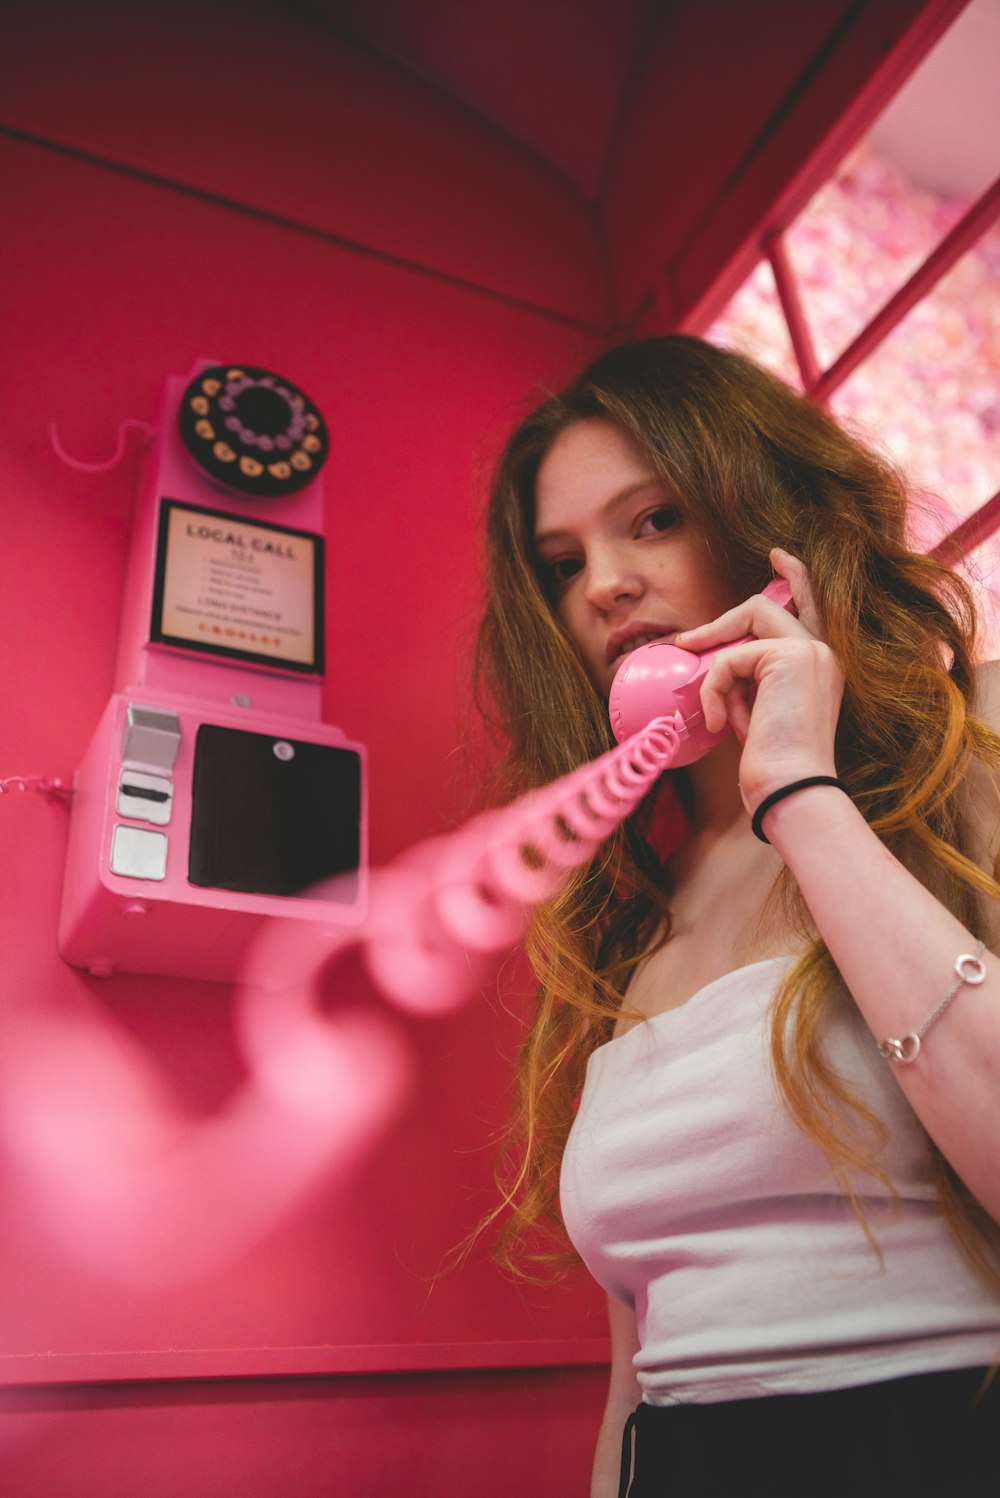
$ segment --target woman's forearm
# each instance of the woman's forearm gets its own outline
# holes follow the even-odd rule
[[[834,787],[811,787],[782,800],[765,815],[764,830],[797,881],[817,928],[877,1042],[917,1031],[955,982],[954,963],[961,954],[977,952],[978,940],[880,842],[849,798]],[[963,987],[927,1033],[913,1064],[887,1062],[917,1116],[963,1181],[992,1216],[1000,1219],[1000,960],[989,950],[982,952],[987,977],[980,986]]]

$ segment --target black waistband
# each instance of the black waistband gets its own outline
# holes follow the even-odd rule
[[[855,1496],[905,1490],[916,1479],[915,1492],[939,1491],[923,1484],[939,1468],[948,1495],[995,1493],[1000,1445],[1000,1376],[992,1377],[996,1369],[975,1368],[920,1375],[833,1391],[781,1395],[706,1404],[639,1405],[626,1422],[622,1439],[619,1498],[645,1498],[645,1494],[669,1490],[688,1495],[726,1495],[743,1490],[793,1495],[852,1492]]]

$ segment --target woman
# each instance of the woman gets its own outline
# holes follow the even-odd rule
[[[504,1251],[541,1223],[561,1224],[609,1295],[614,1363],[591,1492],[611,1498],[635,1431],[633,1495],[750,1492],[993,1492],[997,1479],[984,1454],[999,1407],[983,1376],[1000,1352],[1000,964],[996,957],[1000,690],[989,670],[973,673],[973,605],[961,580],[905,545],[905,494],[896,476],[823,413],[745,359],[682,336],[612,349],[514,432],[498,465],[490,506],[488,603],[480,638],[480,669],[508,743],[507,792],[548,781],[609,747],[606,696],[623,656],[654,637],[697,651],[752,635],[715,659],[702,690],[706,727],[734,729],[706,758],[664,777],[667,787],[535,921],[529,946],[542,989],[522,1062]],[[759,593],[775,572],[790,583],[796,611],[786,612]]]

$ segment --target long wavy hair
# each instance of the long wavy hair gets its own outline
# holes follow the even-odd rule
[[[602,355],[566,390],[544,400],[511,435],[495,470],[487,521],[487,602],[476,647],[479,704],[507,749],[496,779],[504,797],[558,777],[612,746],[607,710],[556,614],[533,549],[535,485],[539,464],[563,429],[590,416],[611,419],[637,443],[667,492],[678,497],[688,521],[704,535],[717,566],[747,597],[767,583],[770,548],[779,545],[806,562],[825,636],[847,677],[835,749],[839,776],[874,832],[975,934],[983,924],[982,898],[1000,896],[1000,886],[966,854],[959,788],[975,758],[1000,773],[1000,739],[972,714],[975,608],[961,577],[906,545],[907,493],[898,473],[818,408],[746,358],[683,335],[624,344]],[[533,919],[527,947],[541,990],[520,1059],[516,1103],[498,1166],[504,1222],[497,1249],[500,1261],[520,1274],[572,1260],[558,1210],[558,1172],[590,1053],[611,1036],[634,965],[670,933],[669,881],[647,836],[647,805]],[[844,993],[825,943],[813,938],[776,995],[771,1021],[772,1062],[780,1093],[797,1124],[825,1151],[866,1232],[859,1172],[893,1189],[880,1160],[886,1130],[826,1060],[823,1018]],[[980,1272],[1000,1291],[996,1236],[992,1225],[928,1138],[937,1188],[952,1232]],[[806,941],[812,928],[798,888],[785,870],[774,890]]]

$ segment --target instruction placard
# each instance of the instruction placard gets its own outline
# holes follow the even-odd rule
[[[317,534],[274,525],[165,498],[161,500],[151,638],[157,642],[318,675],[323,672],[323,538]]]

